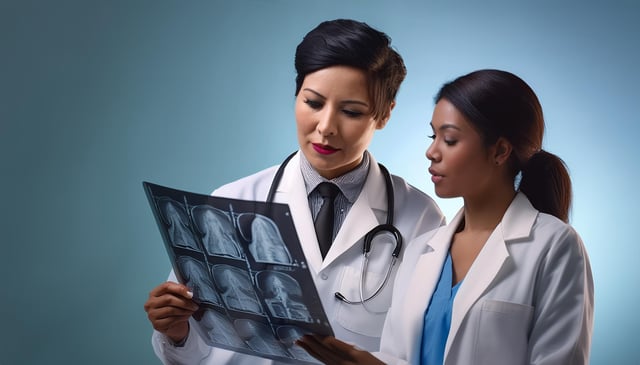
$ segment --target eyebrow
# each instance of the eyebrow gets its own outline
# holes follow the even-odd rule
[[[357,100],[351,100],[347,99],[349,100],[344,100],[339,103],[342,104],[358,104],[368,108],[370,106],[365,102]],[[326,97],[318,92],[312,89],[308,88],[304,88],[303,91],[307,91],[310,92],[323,99],[326,99]]]
[[[448,129],[455,129],[459,131],[461,131],[461,128],[453,124],[446,123],[442,125],[439,128],[440,131]],[[428,123],[431,125],[431,126],[433,130],[433,122]]]

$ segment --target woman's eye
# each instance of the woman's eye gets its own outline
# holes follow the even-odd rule
[[[453,146],[458,142],[456,141],[458,140],[454,139],[443,137],[442,140],[447,146]],[[428,138],[434,141],[436,140],[436,135],[434,134],[430,135],[429,134]]]
[[[354,118],[356,118],[364,114],[362,112],[350,110],[344,109],[343,112],[344,113],[348,116]]]
[[[308,99],[307,99],[303,102],[313,109],[321,109],[323,104],[320,102]]]

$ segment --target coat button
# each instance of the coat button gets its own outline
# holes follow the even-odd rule
[[[326,280],[328,279],[328,275],[323,273],[322,275],[321,273],[321,278],[322,280]]]

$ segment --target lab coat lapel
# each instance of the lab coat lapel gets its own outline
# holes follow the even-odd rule
[[[382,173],[376,161],[370,156],[370,166],[368,175],[362,190],[349,212],[334,240],[321,267],[321,270],[328,266],[345,252],[361,240],[371,229],[380,224],[376,211],[382,218],[386,217],[386,187]]]
[[[276,192],[286,195],[275,201],[286,201],[289,206],[296,231],[309,266],[314,273],[318,273],[321,269],[322,259],[318,244],[312,217],[309,207],[308,199],[304,181],[300,168],[300,158],[299,153],[287,164],[281,181]]]
[[[484,292],[496,276],[498,272],[509,255],[504,241],[502,237],[502,225],[499,224],[489,238],[469,270],[454,300],[449,337],[445,349],[445,357],[449,350],[458,330],[470,308]]]
[[[439,229],[428,242],[425,246],[424,251],[417,261],[413,275],[411,277],[404,301],[406,316],[402,317],[404,321],[403,326],[408,329],[409,336],[407,337],[412,339],[411,343],[405,344],[409,347],[407,353],[413,354],[414,357],[410,363],[419,363],[420,348],[422,343],[422,335],[424,320],[424,316],[431,297],[437,284],[445,259],[450,247],[451,239],[462,217],[462,209],[454,218],[450,224]],[[421,238],[416,238],[416,242],[411,244],[421,244],[417,241]],[[425,236],[430,236],[428,232]]]
[[[505,213],[501,221],[494,230],[469,270],[454,300],[450,331],[445,350],[445,359],[468,311],[472,306],[482,295],[496,277],[509,256],[507,242],[529,236],[538,212],[531,205],[527,198],[522,193],[518,193]]]

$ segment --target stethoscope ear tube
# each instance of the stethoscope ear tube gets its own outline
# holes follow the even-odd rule
[[[284,170],[289,161],[296,155],[297,151],[292,153],[282,162],[274,176],[271,186],[266,199],[266,203],[272,203],[275,195],[275,193],[284,173]]]

